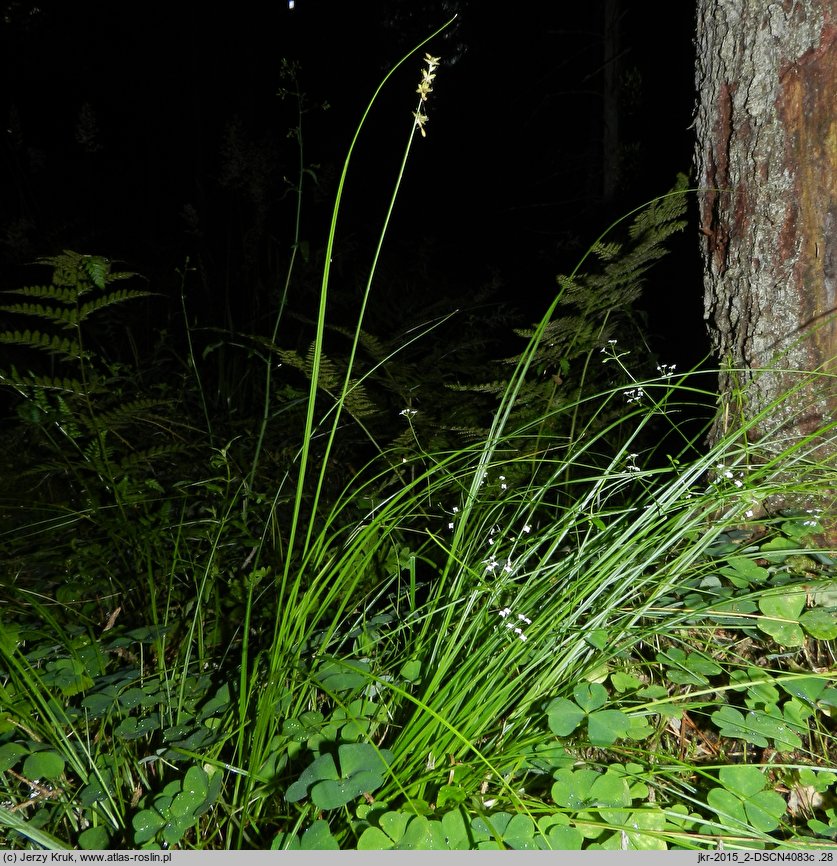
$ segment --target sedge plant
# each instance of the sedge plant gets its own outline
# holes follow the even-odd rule
[[[278,702],[285,686],[284,679],[290,657],[300,652],[299,631],[306,632],[310,627],[307,605],[300,602],[300,593],[306,582],[295,556],[288,555],[276,588],[274,632],[267,658],[267,688],[254,692],[255,707],[242,701],[241,707],[257,719],[254,727],[247,726],[241,718],[242,752],[246,751],[251,779],[256,776],[266,759]],[[309,392],[301,447],[298,458],[294,502],[287,543],[288,551],[295,551],[298,537],[303,532],[301,562],[305,561],[315,528],[314,519],[310,520],[306,529],[302,529],[302,503],[308,479],[310,446],[317,424],[317,408],[319,395],[319,372],[322,355],[332,256],[344,187],[353,152],[364,125],[380,93],[392,75],[411,57],[452,23],[452,18],[395,64],[380,83],[362,116],[349,147],[338,184],[325,251],[311,368]],[[341,409],[351,383],[351,374],[376,268],[416,131],[425,136],[424,125],[427,119],[423,111],[430,92],[439,60],[427,54],[417,90],[419,99],[398,174],[361,301],[355,333],[348,362],[344,389],[326,423],[326,442],[310,512],[316,516],[319,495],[327,468],[329,454],[340,423]],[[343,587],[346,599],[351,598],[354,586]],[[259,446],[267,417],[266,407],[260,434]],[[249,669],[249,659],[242,659],[242,671]]]

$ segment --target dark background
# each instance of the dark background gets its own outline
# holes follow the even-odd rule
[[[4,289],[35,280],[28,261],[66,248],[116,259],[145,276],[164,304],[174,304],[187,256],[194,270],[186,281],[190,308],[206,322],[257,330],[275,308],[293,235],[298,150],[288,131],[298,123],[296,99],[280,99],[282,58],[299,62],[299,87],[307,94],[302,133],[307,174],[302,227],[312,288],[321,262],[336,184],[355,126],[382,76],[408,51],[457,12],[456,23],[426,48],[443,59],[427,109],[427,139],[416,137],[373,296],[383,304],[420,306],[443,298],[460,307],[491,283],[526,323],[538,319],[554,295],[556,273],[569,271],[594,239],[616,218],[673,186],[677,172],[690,171],[692,147],[694,10],[688,1],[657,6],[639,1],[491,5],[477,0],[295,1],[232,4],[104,2],[0,2],[3,134],[0,168],[0,275]],[[423,49],[390,79],[361,136],[348,178],[335,249],[335,288],[347,302],[360,293],[411,126]],[[664,362],[689,367],[706,355],[697,231],[692,226],[673,243],[674,253],[653,271],[644,300],[648,336]],[[607,96],[619,122],[614,147],[604,144]],[[619,38],[604,37],[615,17]]]

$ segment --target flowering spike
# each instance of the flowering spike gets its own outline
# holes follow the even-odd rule
[[[441,58],[432,56],[427,52],[424,58],[427,68],[421,70],[421,79],[416,90],[420,98],[418,111],[414,112],[415,123],[422,137],[426,137],[425,123],[429,120],[423,109],[423,105],[427,102],[429,95],[433,90],[432,84],[436,76],[434,71],[439,65]]]

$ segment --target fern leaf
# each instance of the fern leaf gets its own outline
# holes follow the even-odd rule
[[[83,352],[79,343],[73,339],[36,331],[27,330],[23,331],[8,331],[0,333],[0,342],[9,345],[20,345],[46,352],[52,355],[57,355],[69,360],[80,360],[83,356]]]
[[[94,313],[104,308],[130,300],[151,296],[150,292],[140,290],[122,289],[109,294],[84,303],[79,310],[78,315],[78,322],[82,322]]]
[[[11,375],[4,371],[0,371],[0,383],[12,387],[20,392],[55,391],[69,394],[80,395],[92,394],[100,389],[102,383],[96,378],[91,378],[85,383],[76,379],[59,377],[41,376],[31,374],[18,374],[14,370]]]
[[[502,393],[506,390],[508,383],[503,380],[475,385],[463,385],[452,383],[448,383],[445,387],[450,390],[455,391],[473,393],[484,393],[494,395]]]
[[[75,304],[77,297],[77,292],[74,288],[53,286],[39,286],[20,287],[19,289],[4,290],[2,294],[18,295],[31,298],[52,300],[60,303],[69,304]]]
[[[592,272],[557,276],[560,295],[553,317],[544,327],[515,329],[515,333],[529,341],[540,335],[532,360],[530,380],[523,385],[516,397],[516,405],[526,413],[528,403],[537,412],[543,412],[543,403],[562,399],[555,389],[563,385],[562,394],[574,386],[564,381],[570,376],[572,362],[603,346],[618,330],[631,306],[641,294],[646,274],[650,267],[666,253],[666,241],[687,224],[682,218],[685,212],[687,179],[680,174],[673,190],[635,215],[627,233],[628,241],[624,243],[598,241],[591,247],[590,253],[599,264]],[[490,393],[504,391],[504,383],[492,383],[475,389]],[[523,352],[504,361],[517,367],[523,356]]]
[[[107,282],[110,269],[110,262],[106,258],[99,256],[84,256],[81,261],[81,265],[87,275],[90,279],[94,286],[104,291]]]
[[[370,398],[366,390],[358,380],[351,380],[345,384],[345,369],[341,370],[335,362],[323,353],[320,357],[319,372],[317,386],[336,400],[341,400],[345,409],[356,419],[364,418],[379,411],[378,407]],[[313,342],[309,347],[304,360],[293,350],[276,350],[282,362],[303,373],[310,382],[312,376],[315,347]],[[345,385],[345,392],[341,393]]]
[[[317,385],[327,391],[332,391],[340,386],[341,380],[336,366],[325,353],[321,353],[319,364],[319,369]],[[312,377],[315,352],[315,344],[312,342],[309,347],[305,360],[305,372],[309,379]]]
[[[681,218],[685,210],[685,193],[688,187],[688,177],[684,174],[680,173],[672,190],[665,196],[659,198],[637,215],[628,232],[632,240],[636,240],[646,233],[652,233],[659,239],[660,229],[669,226],[669,234],[682,228],[684,224]]]
[[[111,263],[106,257],[82,254],[66,249],[61,255],[36,259],[37,263],[53,267],[53,286],[69,288],[75,292],[75,297],[78,298],[95,290],[104,291],[107,285],[116,280],[126,279],[136,275],[128,272],[112,273],[110,269]]]
[[[361,330],[359,337],[359,342],[373,359],[379,362],[385,360],[390,353],[382,341],[373,335]]]
[[[115,281],[122,280],[130,279],[138,276],[136,272],[110,272],[108,276],[107,282],[111,283]]]
[[[20,303],[0,306],[1,311],[43,319],[66,328],[74,326],[76,317],[74,308],[61,308],[36,304]]]
[[[56,256],[46,257],[41,257],[35,260],[39,264],[43,264],[53,268],[62,270],[77,269],[83,255],[65,249],[62,254]]]
[[[72,288],[76,294],[77,299],[90,292],[95,288],[83,267],[82,261],[84,257],[80,254],[65,250],[60,256],[39,258],[36,263],[47,265],[53,268],[52,282],[54,286]]]
[[[135,451],[121,458],[118,464],[119,471],[126,474],[137,467],[153,465],[165,458],[169,458],[183,453],[187,450],[185,446],[179,445],[166,444]]]
[[[295,350],[285,350],[276,348],[276,352],[280,359],[281,363],[301,372],[306,372],[305,363]]]
[[[622,249],[622,244],[616,242],[606,243],[598,241],[591,248],[592,253],[603,262],[609,262],[615,260],[619,255]]]
[[[370,398],[363,385],[351,379],[342,398],[344,406],[351,416],[358,420],[366,418],[379,412],[379,408]]]
[[[361,330],[358,336],[358,342],[375,361],[382,361],[387,358],[390,352],[381,340],[368,332]],[[330,325],[328,329],[342,335],[349,340],[354,340],[355,335],[355,331],[341,326]]]
[[[97,472],[105,472],[112,461],[114,451],[113,446],[109,443],[105,435],[99,435],[90,440],[82,452],[84,459],[91,464]]]
[[[135,425],[140,421],[147,420],[150,411],[164,405],[166,401],[152,398],[145,398],[132,400],[110,409],[97,413],[96,420],[98,429],[115,430],[123,427]]]

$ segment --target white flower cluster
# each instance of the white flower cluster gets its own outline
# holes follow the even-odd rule
[[[740,490],[745,488],[744,477],[745,479],[745,472],[741,470],[734,471],[722,463],[718,463],[715,467],[717,474],[711,484],[718,488],[726,482],[731,482],[734,487]],[[749,501],[745,500],[749,506],[744,512],[745,518],[751,518],[755,516],[755,511],[758,501],[750,496]]]
[[[625,454],[625,468],[628,473],[638,473],[641,471],[639,466],[635,463],[640,454],[634,452]]]
[[[506,607],[499,611],[499,616],[507,621],[504,624],[506,628],[514,632],[523,643],[527,640],[527,636],[519,625],[516,625],[516,622],[521,622],[527,625],[531,625],[533,621],[523,614],[518,613],[516,618],[508,619],[512,613],[511,608]]]
[[[743,488],[744,484],[743,483],[744,474],[742,471],[734,472],[723,464],[717,464],[716,468],[722,477],[732,481],[733,485],[738,488]]]

